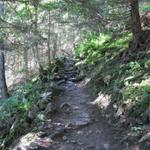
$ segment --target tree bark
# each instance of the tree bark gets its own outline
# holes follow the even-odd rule
[[[131,14],[131,24],[133,36],[136,43],[138,43],[140,40],[142,33],[141,23],[140,19],[139,8],[139,1],[137,0],[130,0]]]
[[[1,51],[0,51],[0,98],[4,99],[8,97],[8,91],[6,83],[5,74],[4,58],[3,52]]]
[[[50,10],[48,13],[48,21],[49,19],[48,28],[48,38],[47,42],[48,52],[48,61],[50,61],[51,57],[50,51],[51,53],[50,42],[50,36],[51,28],[51,24],[50,20],[51,22]]]

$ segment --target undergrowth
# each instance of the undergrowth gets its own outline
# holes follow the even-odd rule
[[[0,135],[0,149],[5,150],[6,150],[9,145],[20,135],[24,133],[26,129],[23,129],[23,125],[26,121],[27,116],[30,109],[32,109],[33,105],[36,104],[40,97],[40,93],[47,91],[47,87],[45,83],[45,81],[48,83],[53,82],[53,75],[61,69],[63,68],[63,66],[64,58],[57,58],[52,60],[47,64],[45,65],[40,73],[32,78],[30,81],[20,84],[14,87],[13,92],[12,90],[11,95],[8,99],[0,100],[0,130],[1,128]]]
[[[111,99],[110,98],[110,103],[105,112],[108,113],[108,112],[115,117],[125,120],[121,123],[129,125],[130,127],[142,125],[149,123],[149,118],[150,96],[150,71],[149,73],[150,65],[150,61],[149,56],[150,48],[145,49],[147,50],[142,50],[142,48],[138,49],[131,53],[132,57],[128,59],[125,63],[123,60],[127,55],[122,55],[128,51],[128,45],[131,40],[132,36],[130,32],[126,32],[118,34],[114,35],[106,33],[96,36],[90,37],[84,42],[79,45],[76,49],[76,54],[80,61],[76,64],[80,69],[84,65],[89,65],[93,64],[94,66],[91,72],[90,77],[90,81],[87,83],[92,95],[96,98],[98,93],[102,93],[105,98],[105,95],[109,95]],[[122,110],[120,117],[116,115],[119,110]],[[115,111],[112,111],[113,107],[115,107]]]

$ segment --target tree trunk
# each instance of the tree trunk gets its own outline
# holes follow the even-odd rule
[[[131,12],[131,23],[133,36],[136,43],[138,43],[140,40],[142,33],[141,22],[140,21],[139,6],[139,1],[137,0],[130,0]]]
[[[36,1],[33,1],[35,4],[34,3],[35,13],[34,28],[34,34],[33,32],[34,36],[34,39],[35,37],[34,42],[33,51],[35,59],[36,59],[36,62],[38,66],[39,69],[41,65],[41,63],[39,55],[40,51],[39,53],[38,43],[39,45],[38,39],[39,41],[38,36],[38,4],[39,4],[37,0],[37,4]]]
[[[51,21],[50,23],[51,19],[50,12],[49,10],[48,17],[49,22],[48,25],[48,38],[47,42],[48,52],[48,60],[50,63],[51,56],[50,51],[51,53],[50,43],[50,39],[51,25]]]
[[[8,97],[8,92],[6,83],[5,74],[4,58],[4,56],[1,50],[0,53],[0,98],[4,99]]]

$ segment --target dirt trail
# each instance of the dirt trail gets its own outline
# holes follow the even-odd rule
[[[31,150],[35,149],[42,150],[123,150],[123,148],[120,144],[117,139],[118,138],[117,134],[117,130],[113,129],[108,125],[103,117],[99,114],[94,105],[91,104],[92,100],[84,85],[85,84],[72,82],[75,78],[76,72],[74,69],[73,63],[67,62],[65,67],[67,82],[62,84],[64,90],[63,94],[58,97],[55,102],[58,110],[54,115],[50,115],[50,119],[45,122],[41,125],[37,125],[34,135],[29,133],[28,136],[20,138],[18,144],[13,148],[9,148],[12,150]]]
[[[57,102],[62,105],[65,109],[53,118],[53,121],[61,123],[69,126],[73,128],[73,130],[71,130],[64,135],[63,136],[61,140],[60,138],[61,147],[57,150],[108,150],[121,150],[123,149],[119,143],[117,141],[114,136],[115,131],[111,129],[105,121],[95,113],[94,105],[93,107],[90,103],[91,102],[91,98],[82,84],[76,84],[72,82],[68,82],[65,86],[66,89],[64,94],[61,96]],[[66,109],[65,107],[66,104]]]

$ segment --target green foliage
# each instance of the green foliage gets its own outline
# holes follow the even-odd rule
[[[143,6],[143,11],[146,11],[144,12],[150,11],[150,3],[147,4]]]
[[[52,81],[54,73],[58,73],[57,72],[64,69],[64,62],[65,58],[61,57],[58,57],[60,58],[56,58],[51,60],[50,61],[47,65],[44,66],[44,70],[46,71],[47,77],[50,81],[51,79]]]
[[[133,127],[132,126],[131,131],[134,136],[141,136],[143,132],[143,129],[140,127]]]
[[[127,118],[131,117],[136,118],[135,123],[139,124],[139,120],[143,123],[148,123],[148,115],[147,110],[149,110],[150,102],[150,77],[149,75],[150,61],[148,58],[146,53],[142,51],[138,51],[130,54],[135,57],[129,57],[128,61],[124,63],[122,59],[123,59],[129,56],[125,55],[128,50],[128,43],[131,38],[131,34],[127,32],[121,33],[115,36],[115,37],[110,34],[103,34],[99,36],[92,36],[85,41],[76,48],[76,55],[82,60],[78,64],[82,66],[85,65],[94,64],[96,68],[92,70],[90,82],[88,84],[91,90],[92,88],[92,95],[94,91],[96,95],[98,93],[101,91],[104,95],[110,95],[112,103],[124,108],[124,112]],[[143,57],[138,57],[141,56]]]
[[[97,36],[98,35],[91,36],[82,43],[79,45],[77,47],[75,51],[77,56],[80,57],[85,58],[81,60],[85,62],[85,63],[92,64],[93,64],[101,59],[108,59],[105,57],[112,57],[112,53],[114,56],[115,52],[118,53],[121,48],[126,48],[129,41],[131,38],[131,34],[127,32],[126,32],[117,36],[117,34],[114,38],[110,33],[107,33],[101,34]]]
[[[130,62],[129,64],[131,71],[136,73],[136,72],[140,71],[141,67],[139,63],[137,62]]]
[[[11,97],[7,99],[3,100],[0,101],[0,122],[5,122],[3,123],[8,124],[10,119],[16,116],[19,118],[16,126],[14,129],[12,125],[11,129],[9,126],[7,133],[3,134],[0,134],[0,149],[1,149],[5,150],[8,145],[19,135],[22,130],[22,125],[24,122],[29,111],[33,106],[39,99],[40,93],[46,89],[45,85],[40,77],[41,76],[36,75],[38,76],[33,77],[33,79],[29,82],[24,83],[19,85],[15,87]],[[63,69],[64,65],[65,58],[61,57],[63,58],[56,58],[50,61],[44,68],[44,73],[46,70],[47,79],[49,76],[49,80],[53,79],[53,74],[58,72],[59,70]],[[46,120],[46,116],[42,113],[38,115],[36,121],[44,121]]]
[[[25,113],[29,110],[33,103],[37,100],[39,93],[39,92],[42,88],[42,84],[38,82],[34,84],[30,83],[27,83],[17,86],[16,90],[15,88],[15,93],[13,93],[13,97],[12,95],[9,99],[3,100],[0,101],[0,121],[7,118],[7,117],[11,117],[14,114],[21,113]]]
[[[56,2],[47,2],[49,3],[40,4],[39,7],[40,8],[43,10],[45,10],[49,11],[60,8],[60,3]]]
[[[144,64],[145,68],[150,68],[150,60],[146,60],[148,61],[144,61],[146,62]]]
[[[31,83],[33,82],[28,82],[17,86],[11,97],[5,100],[1,100],[0,103],[0,122],[2,122],[6,123],[4,124],[9,126],[9,120],[15,116],[18,116],[19,120],[18,119],[17,126],[16,124],[14,129],[13,125],[6,133],[0,135],[0,149],[1,149],[5,150],[7,145],[9,145],[12,141],[14,139],[24,130],[21,129],[21,125],[23,124],[27,114],[29,110],[38,99],[39,95],[39,94],[42,90],[43,86],[43,83],[39,80],[33,84]]]
[[[76,1],[77,2],[72,3],[65,1],[64,0],[63,7],[63,8],[69,12],[69,14],[78,15],[80,14],[80,16],[83,16],[83,7],[82,7],[80,2]]]
[[[26,73],[27,71],[27,67],[22,67],[18,69],[17,68],[16,73]]]
[[[21,18],[26,18],[30,16],[34,13],[35,13],[35,11],[34,7],[30,5],[26,6],[22,4],[21,6],[20,4],[20,7],[18,11],[16,13],[17,16]]]

